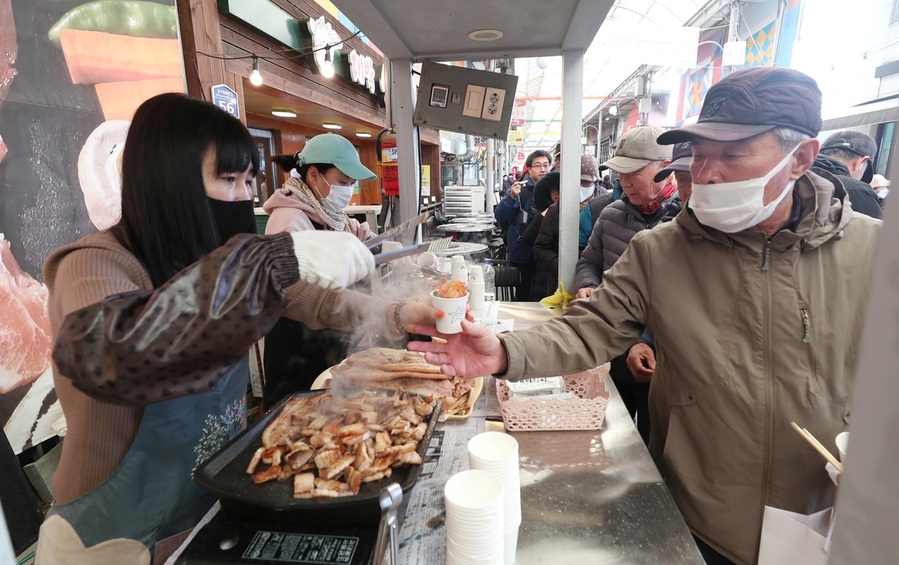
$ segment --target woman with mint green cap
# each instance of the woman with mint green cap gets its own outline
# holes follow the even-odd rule
[[[348,205],[357,179],[372,180],[376,176],[360,162],[356,148],[344,137],[331,133],[324,133],[308,140],[303,150],[292,156],[286,154],[272,159],[291,175],[283,186],[264,205],[264,209],[270,216],[266,225],[266,234],[319,230],[348,231],[363,241],[375,235],[368,225],[347,216],[343,210]],[[265,338],[263,405],[267,411],[288,394],[309,389],[317,376],[346,357],[350,344],[350,333],[333,329],[313,329],[299,321],[282,316]],[[374,300],[371,296],[350,290],[339,293],[341,302],[347,304],[347,311],[361,309]],[[327,291],[312,291],[322,296],[306,296],[316,302],[323,302],[333,299]]]
[[[360,162],[356,148],[344,137],[331,133],[326,133],[314,137],[307,142],[303,150],[292,156],[280,156],[272,159],[286,170],[291,171],[291,176],[285,183],[263,206],[269,217],[266,229],[267,234],[313,230],[330,230],[351,232],[363,241],[375,235],[366,223],[362,224],[346,215],[344,211],[353,194],[354,186],[358,180],[373,180],[377,176]]]

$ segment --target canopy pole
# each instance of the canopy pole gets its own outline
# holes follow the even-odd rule
[[[390,60],[391,70],[391,98],[398,153],[399,203],[399,212],[394,214],[393,223],[395,225],[419,215],[420,206],[420,142],[418,128],[413,124],[416,90],[412,80],[412,59]],[[401,236],[402,242],[409,245],[416,233],[413,231]]]
[[[566,290],[571,291],[573,283],[576,263],[578,258],[580,165],[581,151],[580,141],[581,131],[583,85],[583,67],[585,50],[581,49],[563,50],[562,121],[561,151],[562,157],[560,185],[559,222],[559,281],[564,283]]]

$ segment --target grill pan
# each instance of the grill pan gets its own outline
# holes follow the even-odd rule
[[[262,446],[261,434],[291,398],[326,394],[323,390],[296,393],[283,399],[260,421],[237,436],[195,470],[193,478],[201,486],[220,498],[222,511],[230,516],[268,522],[285,522],[301,524],[366,525],[378,524],[381,514],[379,499],[380,488],[392,482],[399,483],[407,498],[421,470],[421,465],[394,468],[391,477],[370,483],[363,483],[358,494],[344,497],[312,499],[297,499],[293,497],[293,481],[271,481],[261,484],[254,484],[246,468],[257,448]],[[441,408],[441,403],[437,398],[432,412],[425,420],[428,425],[424,436],[419,443],[417,451],[424,460]]]

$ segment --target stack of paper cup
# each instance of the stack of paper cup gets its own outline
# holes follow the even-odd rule
[[[503,489],[504,563],[508,565],[514,564],[517,545],[518,531],[521,521],[520,485],[518,443],[512,436],[502,432],[485,432],[475,436],[468,442],[469,464],[471,469],[488,472],[496,477],[501,482]]]
[[[490,473],[476,470],[468,470],[456,474],[447,481],[444,490],[446,510],[446,565],[499,565],[503,563],[504,556],[503,543],[503,489],[499,479]]]
[[[472,310],[482,310],[485,304],[484,299],[484,282],[483,269],[481,265],[471,265],[468,267],[469,273],[469,278],[468,283],[470,295],[469,300],[469,305]]]
[[[451,257],[450,270],[450,279],[462,281],[468,284],[468,273],[464,256],[460,255],[454,255]]]

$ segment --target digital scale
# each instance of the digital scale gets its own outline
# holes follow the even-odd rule
[[[175,565],[270,564],[286,565],[295,564],[349,565],[367,565],[372,562],[378,531],[377,524],[373,527],[349,527],[344,529],[332,526],[313,526],[301,524],[250,522],[224,515],[220,512],[205,526],[197,534],[178,559]]]

